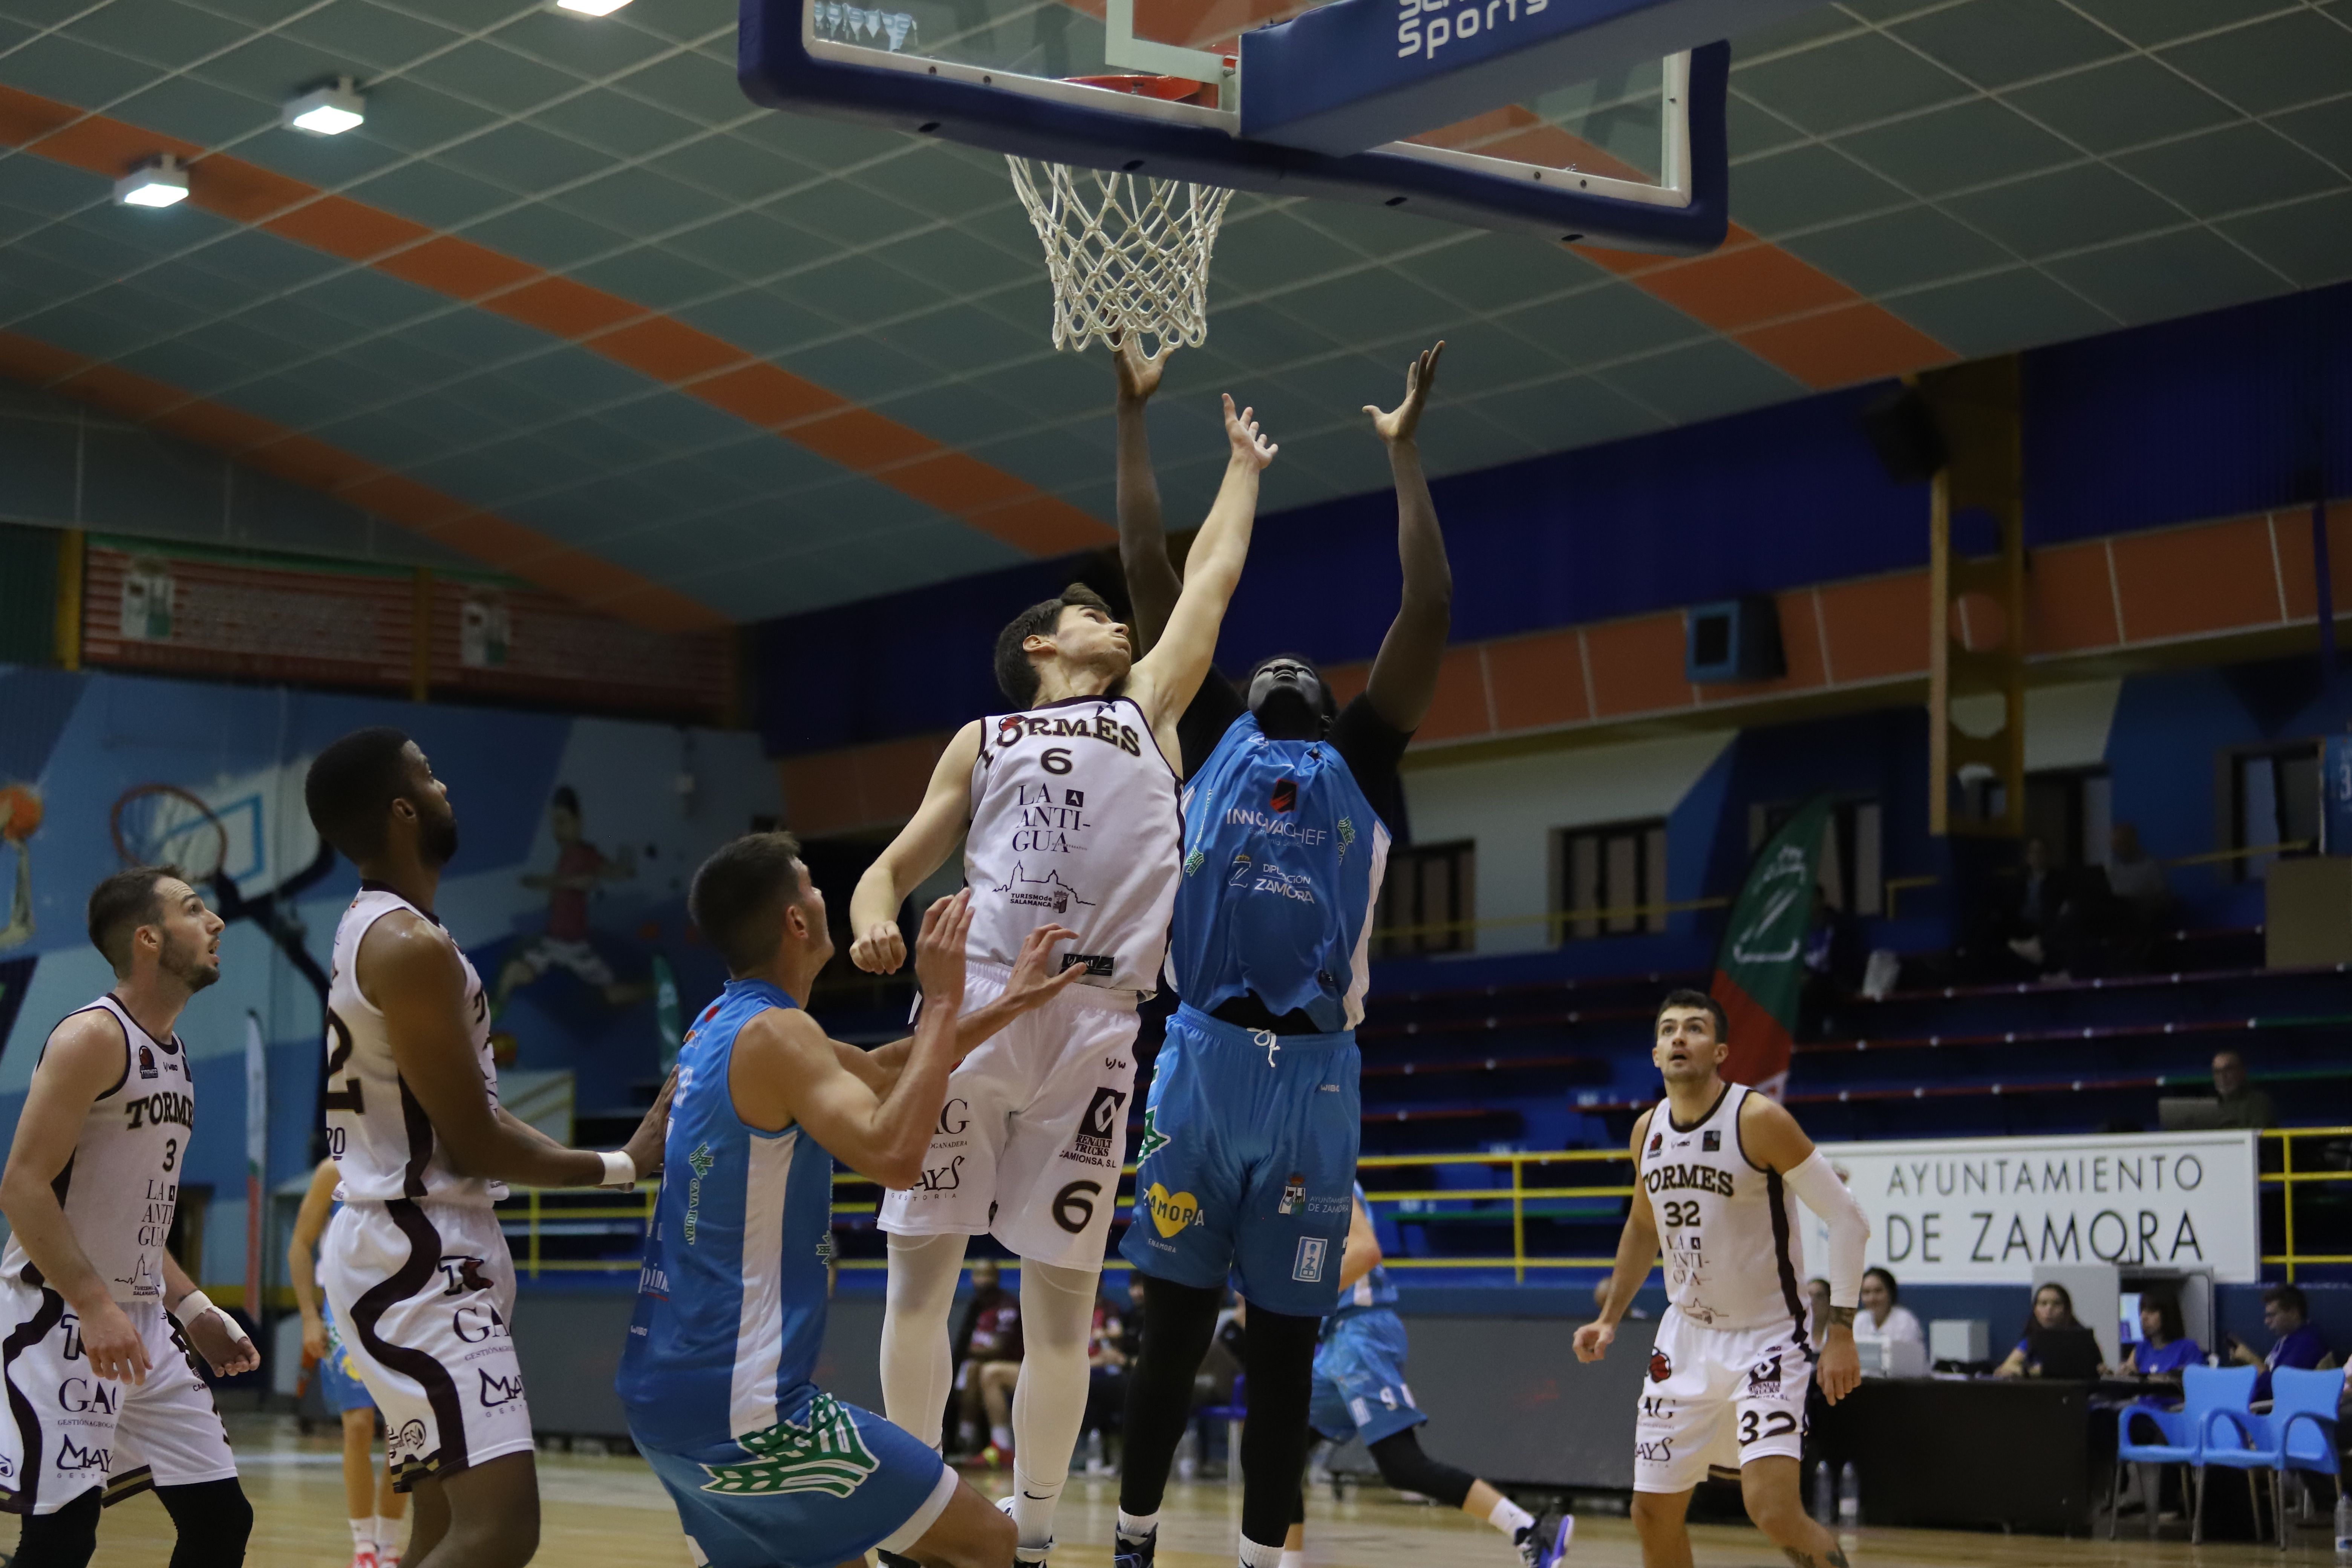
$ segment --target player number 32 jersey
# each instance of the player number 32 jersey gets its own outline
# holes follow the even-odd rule
[[[1656,1220],[1664,1253],[1669,1300],[1684,1318],[1705,1327],[1733,1331],[1789,1325],[1792,1316],[1801,1335],[1805,1315],[1797,1267],[1798,1231],[1794,1200],[1780,1173],[1750,1163],[1739,1140],[1740,1108],[1752,1089],[1728,1084],[1706,1115],[1688,1129],[1675,1124],[1669,1101],[1662,1100],[1648,1119],[1637,1171]]]
[[[1024,712],[986,717],[971,782],[971,822],[965,847],[965,875],[972,894],[971,957],[1010,967],[1028,933],[1042,924],[1058,923],[1080,934],[1064,952],[1063,963],[1084,963],[1086,984],[1150,994],[1164,954],[1178,876],[1181,828],[1176,780],[1138,705],[1129,698],[1067,699]]]

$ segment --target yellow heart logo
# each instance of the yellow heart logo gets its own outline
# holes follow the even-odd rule
[[[1153,1183],[1144,1194],[1155,1226],[1163,1237],[1171,1237],[1198,1219],[1200,1209],[1197,1199],[1189,1192],[1171,1194],[1160,1183]]]

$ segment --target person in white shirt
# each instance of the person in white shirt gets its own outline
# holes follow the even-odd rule
[[[1861,1310],[1855,1318],[1853,1331],[1857,1343],[1867,1341],[1909,1342],[1926,1345],[1925,1331],[1914,1313],[1899,1304],[1899,1288],[1894,1276],[1883,1268],[1874,1267],[1864,1269],[1860,1294]]]

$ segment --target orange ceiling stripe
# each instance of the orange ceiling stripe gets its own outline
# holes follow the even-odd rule
[[[159,153],[173,153],[190,165],[190,204],[567,339],[963,521],[1013,547],[1039,556],[1098,546],[1116,537],[1108,525],[1024,480],[971,458],[969,463],[990,477],[983,486],[941,486],[933,468],[908,471],[948,451],[938,441],[665,314],[347,197],[330,195],[244,160],[0,85],[0,145],[10,145],[113,180]],[[743,414],[747,397],[763,416]]]
[[[708,630],[730,624],[719,612],[627,570],[359,458],[242,410],[214,404],[159,381],[13,332],[0,331],[0,374],[40,386],[233,456],[239,463],[310,488],[423,533],[500,571],[509,572],[635,624],[663,631]]]

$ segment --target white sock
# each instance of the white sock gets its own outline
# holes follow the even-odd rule
[[[1519,1532],[1534,1524],[1534,1517],[1507,1498],[1500,1498],[1488,1517],[1488,1523],[1508,1538],[1516,1541]]]
[[[376,1516],[372,1522],[379,1558],[396,1561],[401,1553],[404,1543],[404,1517]]]
[[[1140,1542],[1153,1535],[1156,1531],[1160,1514],[1156,1511],[1150,1515],[1140,1516],[1131,1515],[1122,1510],[1117,1513],[1117,1533],[1131,1542]]]
[[[349,1520],[354,1550],[373,1550],[375,1540],[373,1531],[374,1521],[372,1517],[362,1517]]]
[[[1240,1539],[1240,1552],[1239,1559],[1242,1568],[1279,1568],[1285,1551],[1279,1543],[1269,1545],[1253,1542],[1244,1536]]]
[[[960,1235],[917,1236],[887,1236],[888,1256],[885,1316],[880,1348],[880,1370],[887,1419],[935,1449],[942,1445],[941,1422],[953,1376],[949,1321],[968,1238]]]
[[[1013,1447],[1013,1431],[1010,1426],[992,1426],[990,1429],[992,1442],[1001,1449],[1010,1451]]]
[[[1303,1551],[1285,1550],[1282,1554],[1279,1568],[1306,1568],[1306,1556]]]
[[[1052,1543],[1052,1529],[1057,1500],[1065,1482],[1045,1483],[1030,1475],[1025,1465],[1017,1461],[1014,1468],[1014,1486],[1010,1500],[1010,1513],[1016,1525],[1019,1546],[1037,1551]],[[1029,1445],[1024,1445],[1021,1453],[1029,1452]]]

